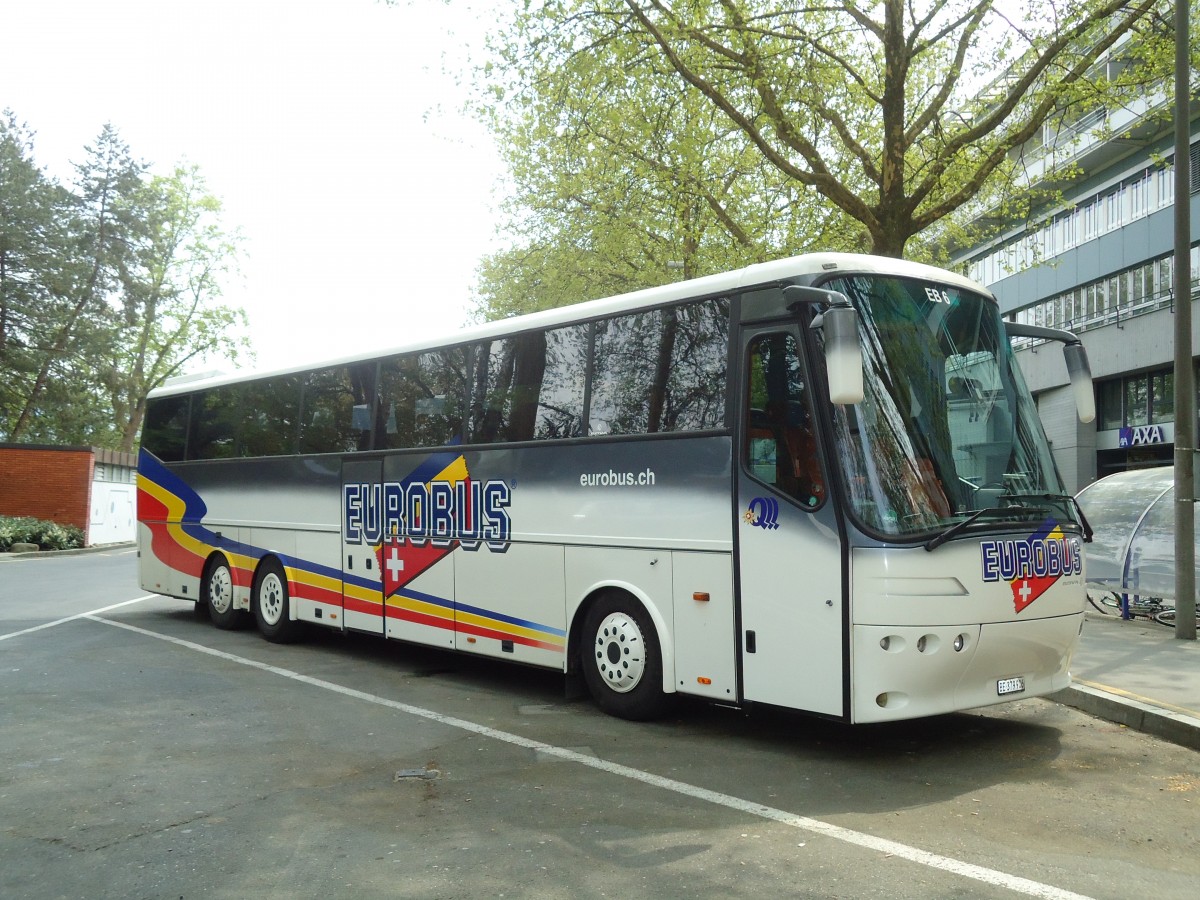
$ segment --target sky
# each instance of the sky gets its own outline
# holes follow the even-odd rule
[[[178,163],[195,164],[224,205],[223,224],[245,238],[240,277],[227,281],[222,302],[246,309],[256,360],[237,364],[268,369],[384,348],[457,330],[469,318],[477,265],[494,246],[496,190],[503,171],[490,135],[460,111],[465,92],[457,80],[496,16],[477,13],[488,1],[401,0],[393,6],[367,0],[10,0],[3,15],[4,49],[0,56],[0,110],[8,108],[34,132],[34,161],[65,184],[106,122],[113,125],[136,157],[164,176]],[[222,361],[203,368],[232,368]]]

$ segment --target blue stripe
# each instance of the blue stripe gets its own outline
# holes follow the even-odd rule
[[[490,618],[510,624],[535,630],[560,637],[565,637],[567,632],[531,621],[509,616],[494,611],[459,603],[456,607],[461,611]]]

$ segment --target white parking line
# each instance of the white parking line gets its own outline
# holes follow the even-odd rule
[[[365,692],[128,624],[84,613],[85,618],[299,682],[393,710],[612,774],[716,805],[936,869],[1030,896],[1060,900],[1089,900],[1085,896],[1017,876],[932,853],[890,840],[858,832],[726,794],[710,790],[499,730],[483,725]]]
[[[155,594],[149,594],[137,598],[53,621],[18,631],[0,635],[0,641],[36,632],[69,622],[84,618],[91,618],[98,614],[132,604],[141,602],[159,596]]]

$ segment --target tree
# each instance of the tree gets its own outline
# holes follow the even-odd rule
[[[196,167],[177,167],[169,178],[156,176],[141,184],[135,195],[140,228],[126,264],[118,272],[120,308],[116,310],[105,338],[106,355],[96,374],[109,402],[121,450],[130,451],[134,448],[144,416],[146,395],[196,359],[212,355],[235,359],[240,350],[249,349],[244,312],[214,303],[220,296],[222,280],[231,273],[237,253],[237,236],[226,233],[220,225],[221,202],[207,191],[207,184]]]
[[[608,196],[644,191],[679,230],[687,227],[665,198],[692,194],[732,249],[720,265],[811,246],[928,257],[936,251],[929,236],[960,210],[1004,204],[1018,182],[1020,150],[1050,121],[1068,120],[1103,102],[1126,102],[1134,88],[1160,81],[1171,37],[1155,26],[1164,0],[1057,0],[1022,3],[1012,16],[993,0],[934,0],[919,4],[891,0],[784,6],[770,0],[545,0],[526,4],[508,31],[495,37],[488,110],[494,130],[531,165],[531,178],[515,167],[519,202],[564,245],[568,231],[546,212],[569,210],[567,184],[609,185]],[[619,229],[647,222],[624,206],[608,224]],[[1095,63],[1125,39],[1117,67]],[[576,217],[592,235],[603,229],[599,218]],[[513,253],[555,247],[544,238]],[[578,148],[595,144],[596,157],[583,156]],[[671,137],[664,150],[651,138]],[[491,261],[515,267],[518,258]]]
[[[7,109],[0,120],[0,374],[0,433],[8,433],[23,407],[43,362],[41,342],[59,316],[62,298],[58,290],[64,282],[64,260],[71,255],[67,252],[68,235],[64,226],[71,196],[46,176],[33,160],[33,133]]]
[[[233,357],[248,344],[234,326],[244,324],[244,313],[218,304],[223,280],[233,272],[238,241],[220,226],[220,206],[195,168],[177,168],[170,177],[151,176],[111,126],[106,126],[79,166],[73,192],[48,179],[33,162],[31,134],[9,114],[0,124],[0,372],[0,436],[7,440],[82,443],[131,451],[143,419],[145,395],[194,360],[208,355]]]
[[[765,258],[777,246],[798,247],[835,231],[856,230],[856,223],[816,205],[810,191],[787,182],[766,166],[751,143],[714,108],[682,82],[646,40],[608,41],[603,59],[596,52],[571,53],[554,66],[532,65],[548,35],[523,32],[521,36],[501,35],[491,47],[496,58],[482,69],[476,83],[490,85],[476,100],[507,160],[513,191],[505,205],[507,231],[515,246],[486,260],[482,268],[482,315],[490,318],[649,286],[674,278],[685,278]],[[546,21],[535,17],[524,24],[534,30]],[[837,241],[854,240],[839,233]]]
[[[59,278],[53,287],[54,300],[35,348],[36,369],[9,431],[9,440],[20,441],[37,428],[46,436],[69,440],[69,435],[54,432],[54,418],[46,416],[45,394],[53,382],[58,388],[73,384],[70,367],[82,360],[92,364],[104,353],[101,339],[111,313],[105,301],[116,286],[118,272],[128,265],[128,253],[138,224],[131,204],[145,167],[132,159],[128,149],[111,126],[105,125],[95,145],[86,149],[86,161],[78,166],[77,191],[67,228],[69,238],[57,248],[60,254]],[[35,416],[44,419],[35,425]]]

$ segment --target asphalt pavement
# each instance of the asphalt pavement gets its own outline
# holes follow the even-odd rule
[[[1123,726],[1200,751],[1200,642],[1175,639],[1175,630],[1143,617],[1123,619],[1116,613],[1107,615],[1088,606],[1080,647],[1071,665],[1073,685],[1051,696],[1056,701]],[[112,546],[88,549],[111,550]],[[10,554],[0,554],[1,560]]]

